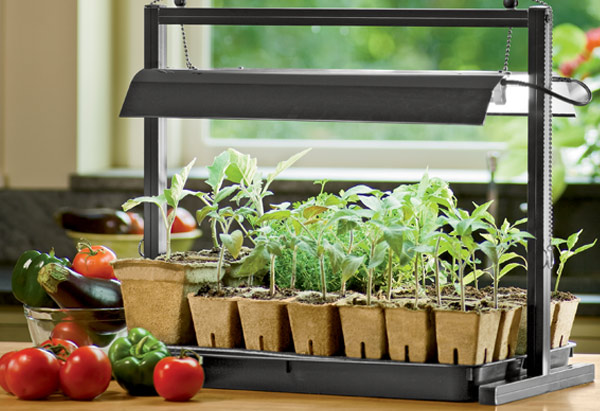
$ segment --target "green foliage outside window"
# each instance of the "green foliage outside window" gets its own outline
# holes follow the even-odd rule
[[[390,69],[413,70],[502,70],[507,32],[506,28],[325,27],[280,27],[214,26],[212,30],[213,67],[287,68]],[[484,127],[464,126],[415,125],[262,121],[212,121],[211,137],[220,138],[311,139],[315,140],[330,139],[493,141],[509,141],[513,150],[511,156],[513,160],[507,169],[514,169],[512,162],[526,164],[518,149],[525,144],[526,122],[524,118],[489,117]],[[311,7],[444,8],[503,8],[503,0],[234,0],[213,0],[214,7]],[[554,11],[555,35],[555,42],[561,48],[570,34],[561,32],[567,23],[578,30],[578,41],[585,40],[585,31],[600,26],[600,12],[596,0],[582,0],[575,2],[560,0],[548,0]],[[580,130],[571,125],[566,137],[561,135],[566,126],[564,121],[556,121],[556,139],[559,145],[565,140],[569,146],[582,144],[585,140],[579,131],[588,123],[597,124],[600,112],[596,104],[577,111]],[[514,29],[509,71],[525,71],[527,63],[527,35],[525,29]],[[520,0],[519,8],[524,9],[536,3],[532,1]],[[565,54],[559,52],[555,61],[557,65],[565,59]],[[564,174],[559,166],[555,172],[559,177]],[[596,145],[600,148],[600,140],[596,139]]]

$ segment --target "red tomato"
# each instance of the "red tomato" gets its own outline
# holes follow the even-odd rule
[[[70,354],[78,348],[78,347],[73,341],[65,339],[59,338],[51,338],[39,344],[39,347],[50,351],[56,356],[62,366]]]
[[[11,351],[7,353],[6,353],[0,357],[0,385],[6,392],[11,393],[11,392],[6,382],[6,372],[8,363],[12,357],[16,352],[17,351]]]
[[[594,29],[588,30],[586,34],[587,40],[586,49],[590,52],[592,52],[595,48],[600,46],[600,28],[596,28]]]
[[[183,208],[178,207],[176,213],[174,221],[171,230],[172,233],[176,233],[187,232],[193,231],[197,227],[197,223],[194,217],[190,212]],[[173,210],[169,208],[168,215],[170,215]]]
[[[14,353],[7,366],[6,377],[6,381],[10,391],[20,399],[32,400],[44,398],[57,391],[59,387],[59,373],[61,366],[55,356],[46,350],[37,348],[27,348]]]
[[[143,234],[144,232],[144,220],[140,213],[132,212],[131,211],[126,213],[131,217],[131,226],[129,232],[131,234]]]
[[[72,266],[75,271],[85,276],[104,279],[116,279],[113,268],[110,263],[117,258],[115,253],[107,247],[99,245],[92,246],[92,251],[88,248],[81,249],[74,258]]]
[[[90,337],[84,328],[80,325],[73,321],[64,321],[55,325],[50,335],[51,339],[60,339],[72,341],[78,348],[83,346],[90,345],[93,343]]]
[[[98,347],[92,345],[78,348],[69,356],[65,364],[60,370],[59,377],[60,383],[60,387],[64,394],[73,399],[80,400],[91,400],[106,391],[111,379],[112,370],[110,361],[107,355]]]
[[[158,394],[169,401],[186,401],[190,399],[201,390],[204,380],[204,371],[199,361],[194,358],[188,357],[167,357],[162,359],[156,364],[153,374],[153,380],[155,388]]]

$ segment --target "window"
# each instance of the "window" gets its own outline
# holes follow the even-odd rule
[[[299,167],[338,167],[398,169],[457,169],[486,170],[488,152],[502,150],[510,139],[524,140],[527,119],[489,117],[484,127],[389,124],[262,121],[191,120],[169,119],[167,125],[169,167],[179,167],[196,156],[200,165],[209,164],[213,157],[227,147],[234,147],[259,158],[260,164],[272,165],[307,146],[313,147],[312,152],[303,158]],[[185,26],[191,62],[199,68],[218,67],[261,67],[429,70],[500,70],[503,64],[507,30],[502,28],[419,28],[329,27],[279,27]],[[111,109],[99,112],[106,117],[112,116],[108,133],[112,138],[111,166],[141,168],[143,160],[143,122],[138,119],[115,119],[131,78],[143,65],[143,7],[149,0],[98,2],[79,0],[79,7],[109,7],[107,19],[116,29],[108,31],[110,51],[107,56],[112,92],[108,98]],[[290,0],[188,0],[187,7],[403,7],[483,8],[502,7],[501,0]],[[577,24],[593,26],[597,13],[590,0],[568,4],[554,4],[555,23],[577,20]],[[527,40],[523,29],[514,31],[509,69],[522,72],[526,67]],[[180,27],[168,26],[168,67],[185,67]],[[80,21],[81,30],[89,32],[90,28]],[[529,7],[530,2],[522,1],[521,8]],[[170,0],[162,3],[173,6]]]

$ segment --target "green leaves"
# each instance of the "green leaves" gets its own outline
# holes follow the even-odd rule
[[[294,155],[288,159],[277,164],[276,168],[274,172],[267,175],[266,183],[265,184],[265,188],[269,186],[279,174],[287,169],[311,150],[311,147],[301,152]]]
[[[587,41],[585,32],[575,25],[568,23],[557,25],[553,30],[553,59],[556,61],[566,61],[576,59],[585,49]]]
[[[236,230],[229,234],[224,233],[220,234],[220,238],[223,244],[234,258],[237,258],[240,252],[243,243],[244,235],[240,230]]]

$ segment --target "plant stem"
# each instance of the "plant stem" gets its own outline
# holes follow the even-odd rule
[[[436,244],[436,246],[434,252],[434,263],[436,289],[437,303],[440,307],[442,302],[441,297],[441,288],[439,274],[439,256],[438,256],[441,237],[438,237]]]
[[[327,291],[326,286],[326,281],[324,265],[324,255],[319,256],[319,264],[321,279],[321,289],[323,301],[326,301],[326,295]]]
[[[499,277],[499,273],[500,269],[499,264],[495,264],[494,271],[494,305],[495,309],[498,309],[498,295]]]
[[[386,296],[388,300],[391,300],[392,282],[392,255],[393,253],[391,248],[390,247],[388,256],[387,277],[387,296]]]
[[[216,277],[217,290],[219,293],[220,289],[220,282],[222,266],[224,255],[225,247],[221,245],[217,267],[217,279]]]
[[[271,298],[273,298],[275,293],[275,261],[276,257],[275,254],[271,254],[270,263],[270,282],[269,293]]]
[[[554,293],[557,293],[558,291],[559,282],[561,278],[562,272],[565,264],[561,261],[557,270],[557,279],[555,285]]]
[[[341,297],[345,297],[346,287],[346,282],[347,281],[343,280],[341,281],[340,296]]]
[[[473,262],[472,267],[474,278],[474,285],[477,290],[478,288],[478,281],[476,269],[475,263]],[[472,255],[474,261],[474,252]]]
[[[416,255],[415,260],[414,266],[415,278],[415,308],[418,307],[418,297],[419,277],[418,258]]]
[[[426,277],[427,279],[426,272],[427,274],[426,264],[424,260],[423,262],[423,256],[421,253],[420,257],[421,261],[422,277],[422,284],[424,291],[426,288]]]
[[[290,282],[290,287],[291,289],[295,289],[296,276],[297,268],[297,255],[298,247],[297,245],[293,247],[292,260],[292,270]]]
[[[353,231],[352,229],[349,233],[349,243],[348,247],[347,254],[350,254],[352,250],[353,246],[354,236]]]
[[[466,264],[459,264],[459,277],[461,293],[461,309],[464,313],[466,311],[465,302],[465,288],[463,279],[464,271],[464,265]]]
[[[372,281],[374,272],[374,268],[372,268],[368,270],[368,275],[367,294],[367,305],[369,306],[371,305],[372,293]]]
[[[216,231],[217,220],[218,219],[214,218],[212,219],[211,220],[211,235],[213,240],[213,244],[214,248],[218,248],[219,246],[217,239],[217,229]]]

